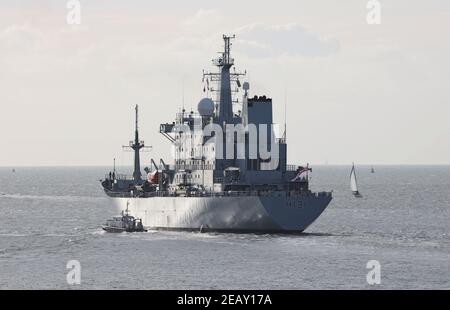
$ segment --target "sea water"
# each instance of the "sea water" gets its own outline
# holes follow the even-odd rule
[[[349,186],[350,166],[322,166],[312,168],[311,187],[314,191],[333,190],[334,198],[327,210],[301,235],[268,234],[264,235],[181,232],[159,232],[111,234],[102,231],[101,226],[107,219],[119,214],[102,190],[98,180],[108,171],[102,167],[70,168],[17,168],[14,173],[11,168],[0,168],[0,217],[0,289],[450,289],[450,166],[375,166],[376,173],[372,174],[368,166],[356,166],[362,199],[352,197]],[[68,281],[68,273],[75,272],[69,262],[79,262],[79,282]],[[368,274],[375,271],[369,261],[379,262],[379,281],[368,281]]]

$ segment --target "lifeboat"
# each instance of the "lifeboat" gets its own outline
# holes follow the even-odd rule
[[[156,171],[148,173],[147,177],[147,181],[151,184],[159,184],[160,172]]]

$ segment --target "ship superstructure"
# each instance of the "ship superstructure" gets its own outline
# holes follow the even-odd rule
[[[161,124],[159,130],[173,146],[174,162],[168,166],[162,158],[156,163],[152,158],[150,168],[145,168],[146,178],[141,177],[139,151],[146,146],[139,140],[138,125],[138,110],[136,106],[136,121],[135,140],[129,143],[135,154],[133,177],[129,177],[113,172],[102,181],[103,189],[117,204],[121,211],[127,205],[132,215],[142,218],[145,227],[151,229],[176,229],[229,231],[300,232],[310,225],[327,207],[332,198],[330,192],[312,193],[309,188],[309,166],[288,165],[286,131],[278,137],[273,122],[272,99],[265,96],[249,96],[250,86],[245,80],[246,73],[236,72],[231,54],[231,41],[234,37],[224,36],[224,49],[219,58],[212,62],[217,68],[216,72],[203,72],[203,78],[205,97],[199,101],[197,112],[182,110],[177,114],[174,122]]]

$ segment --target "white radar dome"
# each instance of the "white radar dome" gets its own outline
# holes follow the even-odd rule
[[[201,116],[212,116],[214,113],[214,102],[209,98],[202,98],[198,104],[198,111]]]

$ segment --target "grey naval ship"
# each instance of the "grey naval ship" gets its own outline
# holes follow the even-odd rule
[[[164,160],[150,160],[142,175],[140,163],[140,151],[147,148],[139,138],[138,123],[138,105],[136,111],[135,137],[127,147],[134,151],[134,171],[132,176],[118,174],[115,168],[101,182],[105,193],[114,201],[118,212],[127,209],[130,215],[141,219],[145,229],[269,233],[298,233],[303,231],[317,219],[332,200],[332,192],[312,192],[309,187],[310,166],[288,165],[287,158],[286,125],[283,134],[276,136],[273,125],[272,100],[265,96],[249,96],[250,85],[245,80],[246,72],[236,72],[233,59],[230,55],[231,41],[235,36],[224,36],[224,49],[213,63],[218,69],[211,72],[203,71],[203,79],[205,98],[201,99],[196,112],[183,109],[177,114],[174,122],[159,125],[159,131],[173,145],[174,163],[166,164]],[[273,159],[254,151],[262,147],[277,151]],[[229,143],[228,137],[238,136],[236,128],[242,129],[240,142]],[[256,143],[254,137],[251,128],[256,128]]]

